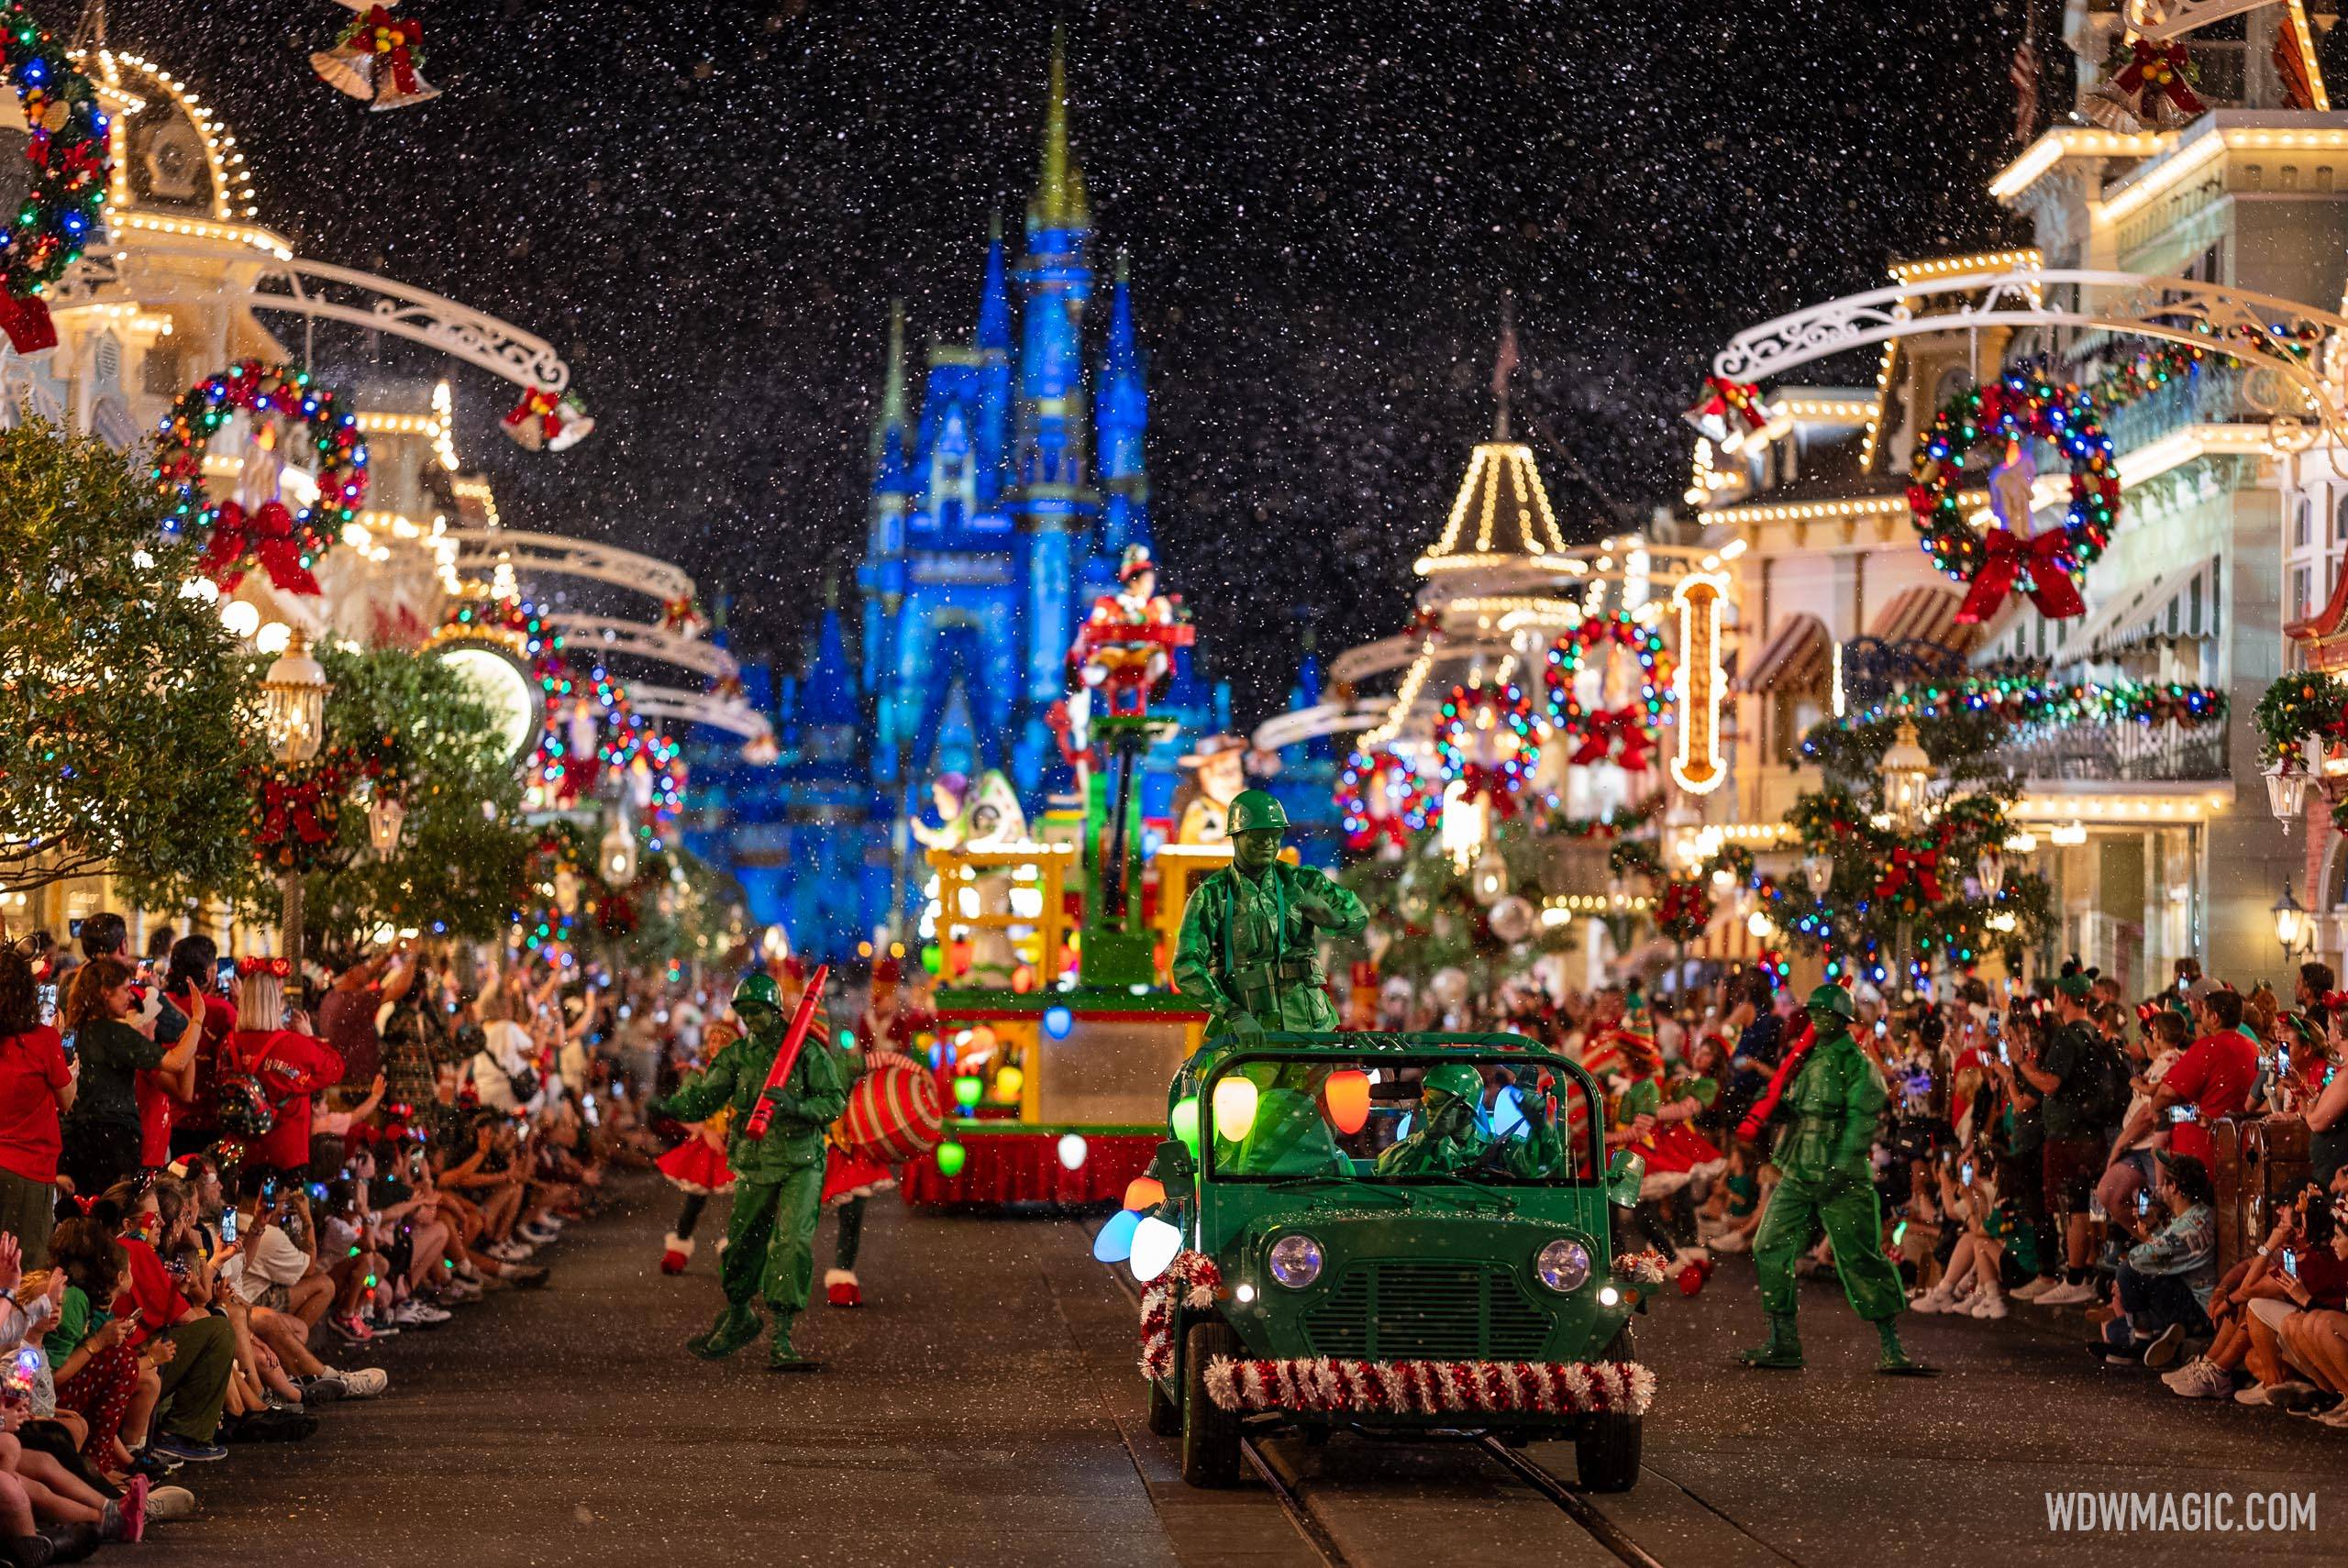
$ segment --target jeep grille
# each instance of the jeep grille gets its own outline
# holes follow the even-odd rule
[[[1384,1261],[1349,1264],[1331,1293],[1306,1314],[1305,1329],[1313,1354],[1372,1359],[1531,1359],[1541,1355],[1550,1335],[1551,1319],[1529,1298],[1512,1271],[1469,1264]]]

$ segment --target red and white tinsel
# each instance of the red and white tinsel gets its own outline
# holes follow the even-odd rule
[[[1651,1249],[1617,1255],[1612,1261],[1613,1273],[1641,1284],[1655,1285],[1663,1283],[1671,1261],[1658,1251]]]
[[[1217,1407],[1229,1411],[1275,1410],[1431,1416],[1468,1412],[1565,1415],[1593,1413],[1644,1414],[1652,1400],[1656,1381],[1651,1370],[1637,1363],[1376,1362],[1341,1358],[1290,1358],[1262,1360],[1217,1357],[1205,1369],[1205,1389]]]
[[[1173,1326],[1178,1291],[1183,1305],[1196,1311],[1210,1309],[1221,1286],[1220,1271],[1206,1254],[1187,1249],[1178,1254],[1163,1274],[1149,1283],[1143,1293],[1140,1320],[1141,1369],[1146,1377],[1159,1379],[1171,1377],[1174,1364]]]

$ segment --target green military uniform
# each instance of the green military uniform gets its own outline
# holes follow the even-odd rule
[[[1421,1085],[1419,1126],[1379,1154],[1375,1168],[1381,1175],[1458,1174],[1472,1177],[1479,1172],[1527,1179],[1555,1177],[1567,1168],[1562,1139],[1544,1097],[1533,1097],[1527,1105],[1527,1121],[1521,1133],[1501,1141],[1479,1123],[1477,1112],[1484,1087],[1482,1076],[1474,1066],[1457,1062],[1429,1069]]]
[[[827,1128],[846,1109],[847,1086],[837,1055],[826,1041],[808,1039],[783,1086],[769,1092],[764,1087],[787,1029],[773,978],[755,972],[737,990],[734,1006],[748,1032],[722,1049],[711,1062],[656,1109],[684,1122],[698,1122],[731,1107],[727,1161],[737,1178],[720,1278],[727,1304],[710,1331],[687,1343],[692,1353],[710,1360],[730,1355],[757,1336],[760,1323],[756,1303],[761,1295],[773,1316],[770,1365],[779,1370],[812,1370],[815,1364],[795,1354],[789,1336],[794,1318],[808,1306],[814,1276],[813,1239],[819,1216]],[[763,1092],[776,1106],[764,1139],[751,1139],[747,1129]]]
[[[1883,1347],[1877,1369],[1888,1373],[1923,1373],[1899,1347],[1892,1321],[1906,1305],[1900,1278],[1881,1250],[1881,1214],[1872,1181],[1870,1149],[1888,1095],[1881,1075],[1849,1033],[1855,1008],[1841,987],[1821,986],[1811,996],[1808,1009],[1820,1037],[1795,1072],[1781,1102],[1791,1120],[1778,1140],[1772,1158],[1781,1176],[1768,1200],[1752,1246],[1769,1328],[1769,1343],[1743,1356],[1748,1366],[1797,1369],[1803,1362],[1794,1327],[1798,1300],[1795,1264],[1822,1231],[1829,1240],[1847,1298],[1862,1319],[1877,1325]]]

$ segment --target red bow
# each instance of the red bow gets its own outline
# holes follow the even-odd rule
[[[2051,619],[2081,616],[2086,608],[2068,569],[2069,536],[2066,529],[2051,529],[2024,540],[2007,529],[1996,528],[1986,534],[1987,557],[1955,617],[1960,624],[1977,624],[1994,614],[2015,586],[2025,566],[2031,570],[2029,595],[2041,613]]]
[[[368,13],[363,21],[371,51],[390,66],[397,90],[404,94],[416,92],[418,80],[413,61],[413,51],[421,42],[421,24],[412,19],[393,18],[385,8],[378,5]]]
[[[1469,762],[1463,768],[1459,778],[1466,788],[1462,799],[1471,801],[1480,793],[1490,797],[1494,809],[1502,820],[1512,820],[1519,809],[1514,794],[1514,783],[1502,768]]]
[[[537,421],[542,436],[549,440],[560,433],[562,423],[559,413],[560,399],[557,394],[534,388],[526,392],[504,419],[505,425],[519,427],[533,420]]]
[[[16,297],[0,291],[0,333],[5,333],[11,348],[19,355],[28,355],[58,346],[59,338],[45,301],[37,296]]]
[[[1574,765],[1586,766],[1605,760],[1619,747],[1620,756],[1615,758],[1627,772],[1636,773],[1645,771],[1654,742],[1644,715],[1636,706],[1627,705],[1614,710],[1594,710],[1584,716],[1578,727],[1583,742],[1568,760]]]
[[[1941,856],[1938,851],[1896,847],[1891,852],[1889,867],[1874,893],[1877,899],[1890,899],[1912,884],[1925,902],[1939,902],[1943,896],[1936,874]]]
[[[274,587],[294,594],[317,596],[323,590],[302,558],[302,544],[292,512],[281,502],[271,502],[252,514],[233,500],[219,506],[201,566],[224,591],[233,591],[243,579],[248,560],[259,563]]]
[[[2185,72],[2188,59],[2187,50],[2182,41],[2171,40],[2165,45],[2139,37],[2132,43],[2132,60],[2114,79],[2114,85],[2127,94],[2143,93],[2154,98],[2165,96],[2183,116],[2195,116],[2204,112],[2206,106],[2187,83]]]

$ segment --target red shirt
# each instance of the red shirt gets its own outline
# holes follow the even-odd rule
[[[172,1125],[209,1133],[217,1130],[219,1059],[222,1044],[236,1029],[237,1005],[224,997],[206,996],[194,1066],[194,1089],[192,1098],[175,1108]]]
[[[54,1181],[62,1143],[56,1094],[72,1080],[56,1028],[39,1025],[27,1033],[0,1038],[0,1168],[28,1181],[45,1184]]]
[[[293,1170],[308,1165],[312,1094],[338,1081],[346,1065],[340,1055],[318,1039],[287,1031],[238,1031],[229,1036],[224,1050],[239,1067],[254,1076],[275,1110],[275,1124],[249,1154],[248,1161],[268,1169]]]
[[[2237,1030],[2223,1030],[2196,1041],[2170,1067],[2161,1085],[2195,1109],[2196,1121],[2171,1125],[2169,1149],[2173,1154],[2192,1156],[2210,1166],[2214,1154],[2210,1126],[2216,1119],[2245,1110],[2259,1072],[2259,1051],[2255,1043]]]
[[[189,1309],[150,1244],[127,1234],[118,1239],[127,1256],[130,1286],[116,1297],[112,1306],[113,1316],[121,1317],[135,1307],[141,1312],[139,1323],[127,1338],[134,1347],[170,1330]]]

